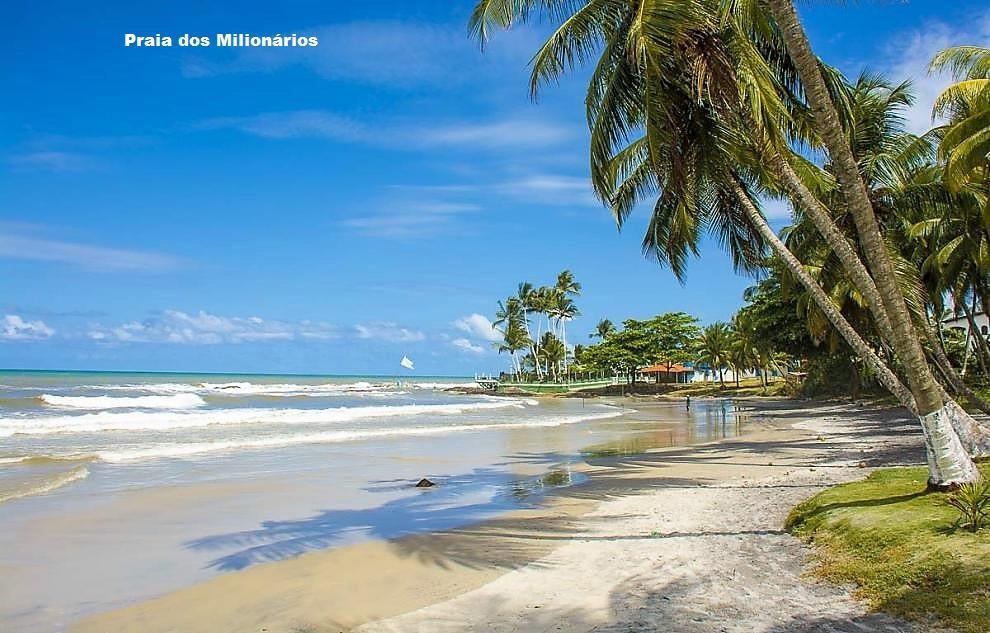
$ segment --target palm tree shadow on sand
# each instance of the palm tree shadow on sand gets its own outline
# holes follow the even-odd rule
[[[236,571],[257,563],[281,560],[309,552],[371,539],[393,540],[414,534],[444,530],[479,522],[508,510],[537,507],[545,498],[547,491],[580,482],[583,476],[557,469],[538,477],[520,478],[504,471],[490,468],[480,468],[462,475],[436,479],[437,487],[414,489],[413,482],[392,480],[376,482],[366,490],[373,492],[392,492],[405,488],[410,493],[371,508],[322,510],[311,517],[292,520],[266,521],[257,529],[208,536],[185,543],[187,548],[209,551],[235,549],[211,561],[206,566],[221,571]]]

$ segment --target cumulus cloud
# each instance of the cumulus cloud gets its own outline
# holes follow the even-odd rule
[[[55,334],[55,330],[40,320],[30,321],[25,320],[21,316],[13,314],[6,314],[0,322],[0,340],[5,341],[20,341],[41,340],[50,338]]]
[[[453,322],[453,326],[459,330],[486,341],[493,342],[500,340],[502,336],[487,317],[478,313],[474,313],[460,318]]]
[[[402,327],[392,322],[379,322],[375,323],[354,325],[354,330],[357,337],[363,339],[369,339],[400,343],[416,342],[424,340],[426,337],[423,332]]]
[[[451,345],[462,351],[474,354],[484,354],[485,348],[472,342],[465,338],[458,338],[451,341]]]
[[[166,310],[160,315],[141,321],[133,321],[113,327],[93,327],[87,335],[93,340],[107,342],[140,343],[205,344],[242,343],[300,339],[332,339],[340,336],[339,329],[329,325],[307,321],[291,322],[266,320],[259,317],[226,317],[202,311],[192,314],[176,310]]]

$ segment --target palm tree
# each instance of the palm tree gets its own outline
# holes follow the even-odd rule
[[[972,463],[958,452],[958,439],[946,423],[954,421],[959,408],[942,408],[943,402],[914,333],[907,306],[896,284],[866,195],[819,62],[810,51],[794,47],[807,42],[789,0],[769,0],[777,24],[762,30],[762,45],[750,41],[751,32],[733,28],[742,22],[722,20],[713,2],[590,2],[574,12],[545,44],[534,60],[533,87],[590,58],[601,42],[601,54],[589,87],[588,102],[592,141],[592,181],[600,195],[612,204],[620,223],[638,201],[655,190],[659,193],[644,248],[682,278],[686,255],[696,250],[701,230],[712,229],[729,248],[738,267],[751,267],[765,240],[783,260],[854,349],[875,368],[882,383],[909,406],[918,401],[923,424],[938,435],[930,447],[933,454],[932,483],[962,482],[975,473]],[[755,164],[728,151],[750,136],[745,126],[771,136],[755,141],[755,145],[778,142],[784,134],[769,135],[777,127],[800,128],[801,122],[779,124],[784,113],[773,97],[779,86],[775,72],[795,75],[783,83],[796,94],[800,75],[818,133],[828,149],[839,182],[853,216],[862,248],[873,274],[872,279],[832,221],[788,167],[788,160],[767,161],[790,179],[789,192],[806,207],[863,292],[909,377],[910,393],[847,322],[772,231],[754,203],[748,178],[759,177],[760,167],[747,174],[739,165]],[[476,9],[472,24],[482,39],[490,25],[510,26],[516,17],[538,7],[566,15],[571,5],[564,2],[517,2],[513,0],[483,0]],[[741,1],[732,4],[743,9],[733,16],[759,14],[754,4]],[[772,50],[777,37],[788,45],[789,57]],[[727,31],[731,36],[722,47],[705,48]],[[643,137],[620,149],[636,129],[646,129]],[[735,86],[711,80],[727,77]],[[740,117],[739,102],[750,115]]]
[[[945,127],[939,150],[946,161],[945,180],[955,190],[961,189],[969,182],[984,182],[990,168],[990,49],[974,46],[960,46],[946,49],[938,54],[932,61],[931,68],[936,71],[950,69],[957,82],[942,92],[935,102],[933,111],[935,116],[947,115],[950,121]]]
[[[503,335],[503,341],[494,343],[499,353],[508,352],[512,360],[513,371],[517,376],[522,373],[519,360],[516,356],[516,352],[530,348],[531,342],[525,330],[524,325],[526,319],[525,312],[520,301],[517,297],[509,297],[505,302],[499,301],[495,320],[493,324]]]
[[[598,338],[603,341],[610,335],[616,331],[614,324],[608,318],[603,318],[597,323],[595,331],[589,335],[589,338]]]
[[[698,361],[707,365],[718,372],[720,385],[724,388],[724,367],[728,364],[731,345],[731,338],[729,326],[722,322],[717,322],[703,328],[699,344]]]
[[[917,406],[920,421],[926,430],[927,446],[929,450],[930,486],[945,487],[976,480],[980,474],[964,449],[953,423],[964,413],[954,402],[945,398],[928,364],[904,297],[898,285],[895,271],[855,155],[841,123],[839,113],[831,96],[818,59],[813,50],[791,0],[765,0],[779,29],[801,81],[817,133],[828,153],[829,161],[858,234],[858,241],[878,290],[892,330],[892,337],[889,341],[902,365]]]
[[[561,341],[551,332],[547,330],[541,338],[537,360],[543,362],[548,373],[551,373],[554,380],[558,380],[558,368],[566,356],[566,349]]]
[[[566,331],[565,323],[579,314],[572,297],[580,296],[581,284],[577,282],[570,270],[565,269],[558,274],[554,288],[556,300],[552,310],[558,325],[560,338],[566,351],[567,346]],[[565,374],[567,369],[567,356],[565,352],[563,367]]]
[[[534,359],[537,354],[537,345],[533,338],[528,316],[537,310],[534,305],[535,297],[535,291],[533,285],[528,282],[521,282],[518,286],[516,296],[523,311],[523,324],[527,339],[530,341],[530,353]],[[536,363],[536,368],[537,377],[540,378],[542,374],[539,363]]]

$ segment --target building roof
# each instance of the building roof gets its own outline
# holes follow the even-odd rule
[[[642,368],[638,371],[641,373],[648,374],[671,373],[683,373],[694,372],[693,368],[688,367],[674,362],[668,369],[668,365],[657,364]]]

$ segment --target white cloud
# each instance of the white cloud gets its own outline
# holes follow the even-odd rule
[[[256,136],[273,139],[308,138],[322,138],[346,141],[360,141],[371,138],[372,133],[362,124],[349,118],[318,110],[300,110],[294,111],[265,113],[246,117],[222,117],[205,120],[195,126],[200,129],[234,129]]]
[[[554,174],[533,174],[525,177],[500,183],[494,187],[496,193],[532,202],[544,204],[572,206],[576,205],[587,206],[601,206],[601,202],[594,195],[589,176],[579,177]]]
[[[449,86],[477,80],[480,73],[501,74],[509,64],[524,72],[526,63],[539,44],[535,30],[523,27],[499,35],[499,42],[483,54],[478,44],[466,35],[463,23],[435,24],[404,21],[377,20],[331,24],[296,30],[296,34],[317,36],[321,44],[317,47],[282,49],[249,48],[237,51],[236,56],[225,61],[193,57],[184,60],[182,72],[188,77],[206,77],[224,73],[247,72],[270,72],[294,66],[306,67],[324,78],[400,88],[427,86],[441,89]]]
[[[202,311],[192,314],[176,310],[166,310],[161,315],[141,321],[134,321],[110,328],[95,327],[87,334],[91,340],[133,343],[213,344],[259,342],[280,340],[307,339],[331,339],[341,336],[339,329],[326,324],[304,321],[295,323],[265,320],[258,317],[225,317]]]
[[[314,138],[411,150],[445,147],[485,148],[489,149],[556,145],[572,137],[572,130],[547,120],[507,118],[483,121],[425,122],[362,122],[346,116],[322,110],[298,110],[296,111],[272,112],[242,117],[224,117],[209,119],[197,123],[194,127],[203,130],[232,129],[263,138],[276,139]]]
[[[423,341],[426,337],[424,333],[419,331],[406,328],[391,322],[377,322],[379,323],[359,324],[354,326],[354,330],[357,337],[363,339],[369,339],[400,343],[414,342]]]
[[[6,314],[0,322],[0,341],[16,341],[39,340],[50,338],[55,334],[55,330],[50,327],[41,320],[31,321],[27,321],[18,315],[10,314]]]
[[[407,239],[426,238],[449,233],[455,230],[458,216],[480,210],[479,206],[473,204],[439,201],[434,202],[425,201],[412,203],[394,202],[385,204],[386,209],[363,216],[342,220],[341,225],[369,237],[393,239]]]
[[[768,220],[790,220],[792,216],[792,207],[788,201],[774,198],[768,198],[760,201],[760,207]]]
[[[54,262],[69,264],[87,269],[101,271],[160,271],[178,268],[183,263],[179,259],[171,256],[152,252],[105,247],[58,240],[46,237],[27,234],[18,228],[22,225],[0,224],[0,258]]]
[[[462,351],[474,354],[482,354],[485,352],[485,348],[479,345],[477,345],[465,338],[459,338],[451,341],[451,345]]]
[[[990,11],[975,16],[968,24],[950,25],[936,21],[927,23],[920,29],[898,34],[888,46],[888,62],[884,70],[893,81],[911,80],[916,99],[915,103],[906,113],[906,123],[909,130],[916,133],[924,133],[932,127],[932,106],[939,93],[952,82],[950,76],[943,74],[930,75],[928,71],[929,64],[936,53],[950,46],[964,45],[990,46]]]
[[[61,151],[52,151],[35,151],[11,156],[8,161],[16,168],[28,170],[40,170],[58,172],[77,172],[90,170],[96,166],[96,162],[88,156],[76,153]]]
[[[454,327],[475,337],[491,342],[501,340],[502,336],[494,327],[491,321],[486,317],[478,313],[473,313],[469,315],[458,319],[453,322]]]

